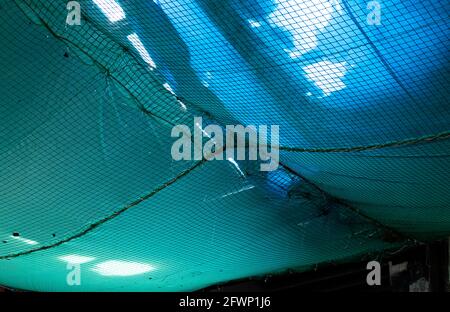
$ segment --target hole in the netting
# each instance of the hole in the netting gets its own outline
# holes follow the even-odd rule
[[[5,240],[1,241],[6,244],[8,242]]]
[[[68,58],[69,56],[68,52],[67,51],[64,53],[64,57]]]
[[[52,237],[56,237],[56,234],[54,233],[53,232]]]
[[[15,233],[12,233],[12,236],[17,237],[21,235],[17,232],[13,232]]]

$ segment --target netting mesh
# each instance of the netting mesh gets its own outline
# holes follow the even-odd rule
[[[35,290],[192,290],[237,278],[294,270],[307,270],[317,264],[339,262],[393,248],[399,248],[411,241],[445,236],[450,233],[449,150],[450,126],[448,40],[448,1],[382,1],[380,24],[369,21],[367,1],[326,0],[126,1],[79,1],[81,12],[80,25],[67,25],[67,1],[1,0],[0,5],[0,158],[0,284]],[[174,161],[171,156],[171,127],[184,123],[194,131],[193,116],[202,116],[205,124],[280,125],[280,167],[274,172],[260,172],[255,161]],[[68,263],[81,264],[81,284],[75,288],[67,283]]]

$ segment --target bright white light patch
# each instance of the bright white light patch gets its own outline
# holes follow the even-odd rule
[[[176,95],[171,86],[170,86],[167,82],[163,84],[163,87],[167,90],[172,94],[175,96],[176,96]],[[178,100],[178,102],[183,110],[186,111],[187,107],[186,106],[182,101]]]
[[[9,236],[14,239],[22,242],[29,245],[37,245],[38,243],[38,242],[28,239],[17,236]]]
[[[146,49],[140,39],[136,33],[134,33],[127,36],[128,39],[133,45],[139,53],[142,58],[151,68],[152,69],[156,68],[156,65]]]
[[[175,95],[175,94],[172,88],[168,83],[164,83],[163,86],[166,90],[168,90],[171,94]]]
[[[204,73],[204,79],[200,82],[202,82],[203,86],[208,87],[210,86],[210,83],[209,83],[212,78],[212,76],[213,76],[211,72],[208,71]]]
[[[65,256],[62,256],[57,259],[59,259],[68,263],[75,264],[81,264],[89,262],[95,260],[95,258],[86,256],[74,255],[69,255]]]
[[[181,108],[185,111],[187,110],[187,107],[186,106],[182,101],[178,100],[179,103]]]
[[[255,20],[249,19],[251,20],[248,20],[249,23],[251,27],[256,28],[261,27],[261,23]]]
[[[287,51],[291,58],[297,58],[309,51],[316,48],[318,43],[317,34],[330,24],[334,12],[340,13],[342,9],[340,4],[340,0],[275,0],[276,9],[268,16],[268,22],[286,30],[293,35],[294,48]]]
[[[119,4],[114,0],[93,0],[95,4],[99,7],[102,12],[102,13],[106,15],[110,22],[115,22],[121,20],[125,18],[125,13]]]
[[[211,139],[211,135],[204,130],[200,125],[199,123],[195,123],[195,124],[197,127],[198,128],[201,130],[204,135]],[[215,142],[214,139],[213,142]]]
[[[236,161],[232,158],[231,157],[226,159],[231,163],[232,164],[233,164],[236,169],[241,175],[242,177],[246,177],[245,176],[243,172]]]
[[[236,191],[231,192],[221,196],[221,198],[223,198],[233,195],[249,190],[255,188],[255,186],[253,185],[248,185]]]
[[[91,270],[105,276],[131,276],[145,273],[156,269],[150,265],[136,262],[131,262],[115,260],[110,260],[98,264]]]
[[[305,71],[307,78],[314,82],[316,86],[322,90],[325,96],[329,95],[333,92],[338,91],[346,87],[345,83],[341,80],[345,75],[347,70],[346,66],[346,62],[339,62],[335,63],[328,61],[323,61],[304,67],[303,70]]]

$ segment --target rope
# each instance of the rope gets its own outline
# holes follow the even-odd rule
[[[201,160],[193,166],[174,177],[156,188],[147,194],[141,197],[126,205],[120,209],[105,217],[97,221],[86,226],[79,232],[69,237],[52,244],[46,245],[33,249],[12,254],[0,256],[0,260],[15,258],[22,256],[56,247],[63,244],[73,240],[81,237],[87,234],[103,224],[117,217],[132,208],[147,200],[166,188],[173,184],[183,177],[187,175],[195,169],[199,167],[205,163],[205,160]]]
[[[283,151],[294,152],[321,153],[331,153],[354,152],[358,152],[370,150],[375,150],[390,147],[397,147],[417,144],[420,143],[428,143],[441,140],[450,139],[450,130],[431,135],[427,135],[398,141],[392,141],[381,144],[375,144],[363,146],[346,147],[328,148],[306,148],[296,147],[278,146],[280,147],[273,146],[274,149],[278,149]]]

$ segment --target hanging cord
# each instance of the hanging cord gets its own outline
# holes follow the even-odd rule
[[[298,147],[278,146],[272,146],[272,148],[277,149],[284,151],[291,152],[297,152],[320,153],[330,153],[353,152],[358,152],[370,150],[374,150],[391,147],[398,147],[417,144],[422,143],[430,143],[436,141],[450,139],[450,131],[448,130],[435,134],[422,136],[420,137],[410,138],[403,140],[386,142],[386,143],[366,145],[364,146],[344,147],[330,148],[304,148]]]
[[[165,189],[173,184],[191,172],[205,163],[207,161],[204,159],[195,164],[195,165],[184,171],[179,174],[156,188],[147,194],[137,199],[118,210],[107,216],[97,221],[86,226],[79,232],[69,237],[52,244],[46,245],[33,249],[25,251],[7,255],[0,256],[0,260],[15,258],[22,256],[56,247],[63,244],[73,240],[81,237],[87,234],[103,224],[119,216],[130,209],[136,206],[149,199],[161,191]]]

